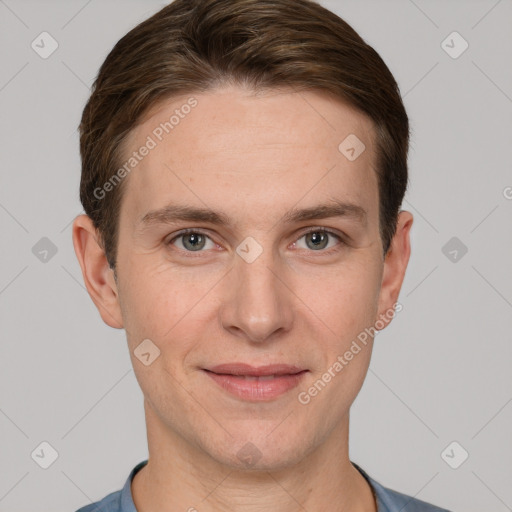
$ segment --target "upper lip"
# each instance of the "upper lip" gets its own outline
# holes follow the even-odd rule
[[[217,365],[210,368],[206,368],[206,370],[218,374],[222,374],[250,376],[286,375],[296,374],[306,370],[295,365],[281,364],[277,364],[255,367],[248,364],[236,362],[238,363],[232,363]]]

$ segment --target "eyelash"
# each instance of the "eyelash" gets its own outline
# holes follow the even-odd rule
[[[337,238],[339,243],[336,246],[329,249],[316,251],[310,250],[307,252],[317,252],[323,255],[328,255],[337,252],[347,245],[347,244],[341,235],[335,232],[322,227],[313,227],[302,233],[296,240],[299,240],[308,234],[313,233],[324,233]],[[171,239],[166,244],[170,246],[179,238],[191,233],[203,235],[213,241],[209,235],[201,229],[188,228],[179,232]],[[186,251],[181,249],[177,249],[178,251],[186,253],[188,257],[197,257],[206,251]]]

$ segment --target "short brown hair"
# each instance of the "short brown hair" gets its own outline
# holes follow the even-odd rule
[[[289,87],[295,90],[314,90],[327,92],[369,116],[373,122],[376,139],[376,171],[378,175],[380,234],[385,256],[395,233],[398,215],[408,182],[407,157],[409,142],[409,123],[396,81],[381,57],[341,18],[312,0],[176,0],[134,28],[118,41],[101,66],[79,126],[82,167],[80,198],[85,211],[98,231],[110,267],[115,270],[120,205],[126,179],[101,198],[94,192],[112,177],[120,165],[124,141],[146,112],[160,101],[184,94],[207,91],[224,84],[244,85],[256,90]]]

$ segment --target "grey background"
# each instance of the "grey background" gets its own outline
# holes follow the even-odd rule
[[[451,1],[332,1],[321,2],[349,22],[383,57],[399,83],[412,124],[411,183],[403,208],[413,212],[412,255],[400,298],[404,308],[387,329],[378,334],[369,374],[352,410],[350,456],[380,483],[458,512],[512,510],[512,384],[511,380],[512,272],[512,176],[512,4],[511,0]],[[2,237],[0,275],[0,474],[0,511],[72,511],[121,487],[133,466],[147,457],[142,395],[132,369],[123,332],[105,326],[84,288],[71,240],[71,221],[82,211],[78,198],[80,168],[77,128],[82,109],[99,66],[119,37],[164,5],[162,1],[44,1],[0,0],[0,173],[0,228]],[[48,31],[60,46],[51,56],[43,60],[30,46],[42,31]],[[455,440],[470,454],[468,460],[453,470],[440,455]],[[42,469],[30,455],[46,440],[59,454],[49,469]],[[440,45],[455,30],[469,43],[469,48],[455,60]],[[469,250],[454,263],[441,250],[453,236]],[[45,236],[58,250],[43,263],[31,250]],[[460,450],[447,453],[457,462]],[[448,44],[460,50],[460,41]]]

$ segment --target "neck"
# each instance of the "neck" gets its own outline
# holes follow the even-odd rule
[[[132,493],[137,512],[149,512],[156,509],[162,512],[182,511],[216,512],[220,510],[231,512],[279,511],[283,512],[335,510],[339,512],[376,512],[377,508],[369,484],[350,462],[348,454],[348,415],[338,429],[334,429],[324,443],[297,463],[290,466],[262,470],[240,469],[227,466],[214,459],[203,450],[166,428],[145,403],[149,454],[148,463],[137,473],[132,482]]]

